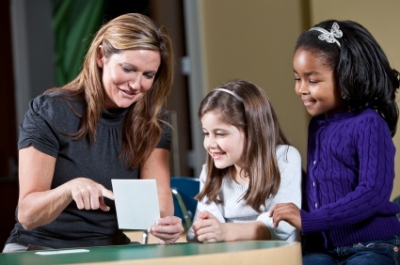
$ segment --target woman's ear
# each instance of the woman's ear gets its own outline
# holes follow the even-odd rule
[[[103,58],[104,58],[102,49],[102,45],[100,45],[97,49],[97,53],[96,62],[99,68],[102,68],[103,66]]]

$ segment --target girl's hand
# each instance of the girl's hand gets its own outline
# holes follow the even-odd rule
[[[173,216],[166,216],[168,217],[161,218],[157,221],[156,225],[150,228],[148,232],[159,239],[159,243],[162,244],[170,244],[176,242],[184,231],[184,229],[182,225],[182,221],[179,217]]]
[[[293,226],[300,230],[302,229],[300,210],[295,204],[291,203],[281,203],[275,205],[270,214],[270,217],[272,217],[274,226],[277,227],[282,220],[287,222]]]
[[[202,211],[204,212],[199,213],[199,219],[192,225],[193,229],[198,241],[203,242],[216,242],[225,241],[226,235],[226,229],[223,223],[222,223],[213,215],[207,211]]]
[[[96,210],[100,209],[104,211],[109,211],[110,207],[106,205],[104,201],[104,197],[114,200],[113,192],[107,189],[102,185],[90,179],[86,178],[77,178],[68,182],[69,189],[72,198],[76,203],[78,209],[83,210],[81,209],[90,210]]]

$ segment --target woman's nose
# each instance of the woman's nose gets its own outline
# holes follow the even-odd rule
[[[128,86],[132,89],[140,89],[140,77],[138,76],[133,79],[129,81],[128,82]]]

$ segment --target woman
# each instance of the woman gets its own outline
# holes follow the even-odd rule
[[[94,37],[85,59],[81,72],[73,81],[61,88],[51,89],[33,100],[20,128],[19,149],[19,180],[20,190],[17,214],[17,222],[2,252],[22,251],[37,248],[57,248],[127,244],[131,241],[118,228],[111,186],[111,178],[128,179],[156,179],[162,218],[148,231],[164,243],[171,243],[177,240],[184,229],[179,218],[173,216],[173,205],[169,182],[168,156],[171,137],[168,117],[162,107],[171,88],[173,77],[173,55],[170,40],[163,28],[157,28],[148,17],[138,14],[124,14],[103,25]]]

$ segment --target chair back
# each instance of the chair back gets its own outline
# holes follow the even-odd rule
[[[174,215],[179,217],[182,219],[185,229],[189,229],[192,223],[196,209],[197,205],[197,200],[193,198],[199,193],[200,186],[200,182],[198,178],[188,177],[171,177],[170,182],[171,190],[173,194],[174,208]]]

